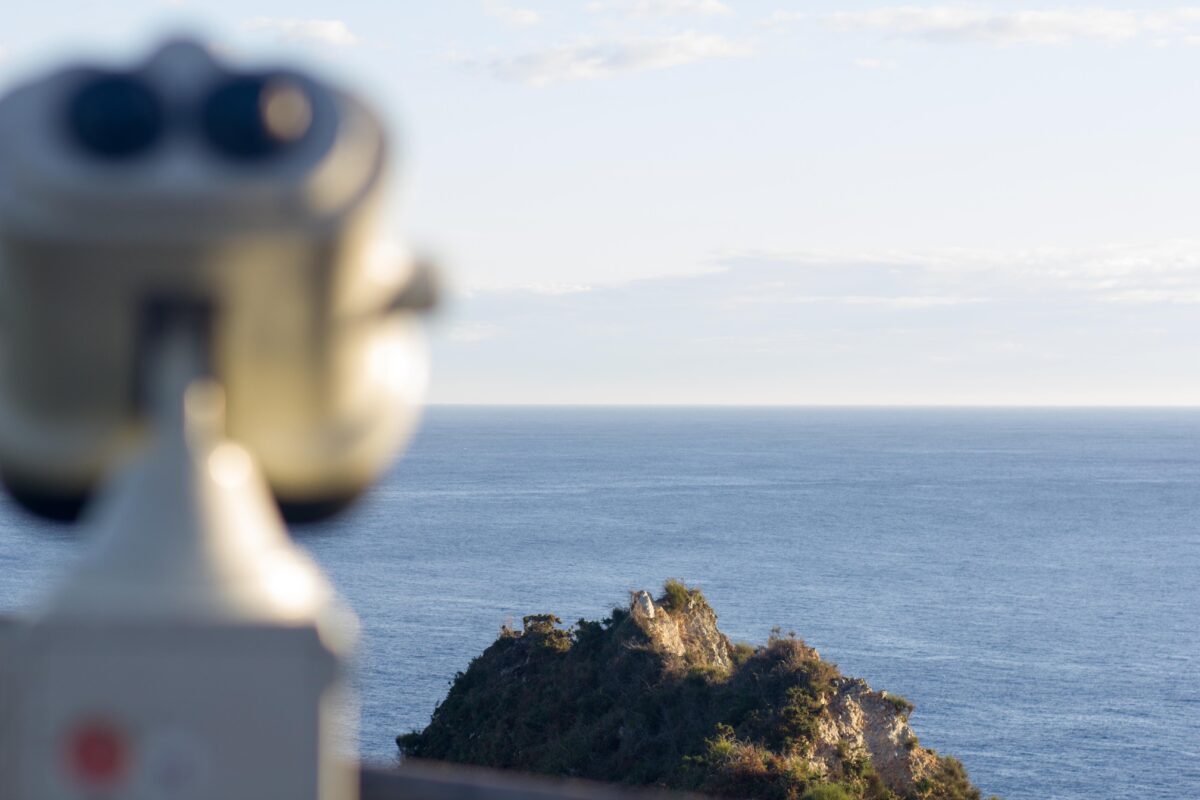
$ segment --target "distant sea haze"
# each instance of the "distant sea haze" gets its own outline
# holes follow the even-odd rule
[[[961,758],[977,786],[1011,800],[1200,796],[1200,410],[807,409],[434,407],[404,460],[349,514],[299,534],[359,614],[365,631],[355,672],[362,699],[361,749],[370,761],[393,761],[395,734],[424,726],[452,677],[495,638],[503,622],[549,611],[567,620],[603,618],[635,588],[657,589],[668,576],[701,586],[733,638],[762,643],[774,625],[794,630],[845,672],[914,701],[913,725],[923,744]],[[0,605],[10,610],[27,604],[78,550],[81,544],[17,513],[7,501],[0,509]]]

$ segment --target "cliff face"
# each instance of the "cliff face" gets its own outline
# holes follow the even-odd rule
[[[891,790],[902,795],[912,794],[921,780],[936,776],[940,761],[933,752],[918,746],[918,741],[908,722],[908,713],[912,708],[901,698],[890,699],[888,694],[873,691],[863,680],[842,677],[834,681],[834,691],[818,722],[818,735],[814,743],[813,763],[826,775],[836,775],[845,761],[842,753],[858,754],[867,758],[875,771]]]
[[[734,646],[718,628],[716,615],[700,593],[671,581],[657,602],[647,592],[634,593],[629,609],[614,609],[612,617],[600,623],[581,620],[568,632],[550,615],[526,617],[523,632],[508,630],[458,677],[426,730],[397,738],[406,755],[561,775],[698,790],[729,797],[974,800],[980,797],[957,762],[920,747],[907,719],[912,707],[905,699],[872,690],[864,681],[845,677],[799,639],[774,635],[764,647]]]
[[[652,647],[667,659],[691,666],[700,666],[727,671],[732,668],[735,651],[728,638],[717,629],[717,616],[700,594],[688,592],[679,594],[675,601],[681,605],[673,614],[665,604],[656,605],[648,591],[633,592],[629,612],[631,618],[648,638]]]

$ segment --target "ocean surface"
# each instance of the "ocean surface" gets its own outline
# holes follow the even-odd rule
[[[364,630],[355,674],[362,700],[361,747],[366,759],[384,763],[395,759],[394,735],[423,726],[454,675],[494,639],[503,623],[547,611],[568,620],[601,618],[638,588],[656,590],[668,576],[701,586],[733,639],[762,643],[774,625],[793,630],[846,672],[916,702],[912,723],[923,744],[961,758],[977,786],[1007,799],[1200,798],[1200,410],[1108,410],[555,408],[433,408],[403,461],[350,513],[299,535],[358,613]],[[17,609],[29,602],[82,547],[73,537],[22,516],[5,501],[0,507],[0,609]]]

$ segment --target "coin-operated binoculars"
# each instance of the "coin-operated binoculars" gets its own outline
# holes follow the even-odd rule
[[[410,433],[424,387],[425,361],[415,316],[433,302],[427,271],[371,258],[368,236],[388,153],[379,119],[357,99],[295,70],[234,71],[195,44],[174,41],[132,71],[68,68],[13,91],[0,102],[0,476],[14,499],[42,516],[82,519],[92,541],[86,555],[46,602],[6,636],[0,659],[0,796],[17,800],[124,798],[351,798],[357,777],[336,746],[338,676],[356,624],[314,565],[290,540],[281,521],[316,519],[348,503],[385,468]]]

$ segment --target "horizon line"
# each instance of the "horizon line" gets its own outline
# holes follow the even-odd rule
[[[428,407],[522,408],[710,408],[747,409],[751,408],[772,409],[950,409],[1013,410],[1200,410],[1200,403],[1190,404],[1088,404],[1054,403],[1004,404],[970,403],[743,403],[599,402],[456,402],[438,401],[424,403]]]

